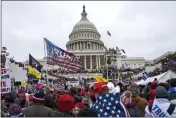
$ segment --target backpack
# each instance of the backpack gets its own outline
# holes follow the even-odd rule
[[[167,111],[169,114],[169,115],[173,115],[172,114],[174,111],[176,107],[176,105],[171,103]],[[150,105],[149,108],[150,113],[151,113],[152,107],[152,105]]]

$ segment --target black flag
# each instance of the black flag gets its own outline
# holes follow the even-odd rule
[[[31,57],[33,56],[29,54],[29,65],[35,68],[36,68],[40,73],[43,66],[33,57]]]
[[[124,49],[121,49],[123,53],[125,53]]]

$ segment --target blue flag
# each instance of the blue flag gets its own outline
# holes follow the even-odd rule
[[[148,77],[149,79],[149,74],[147,72],[143,72],[143,74],[142,79],[145,81]]]

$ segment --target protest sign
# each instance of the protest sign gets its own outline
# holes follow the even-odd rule
[[[11,69],[7,68],[2,68],[1,71],[1,93],[3,93],[1,94],[8,93],[11,91],[12,85],[11,71]]]

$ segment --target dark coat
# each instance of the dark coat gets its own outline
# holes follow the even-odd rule
[[[55,110],[53,113],[53,117],[73,117],[72,113],[66,112],[62,112],[58,110]]]
[[[19,98],[18,99],[18,95],[16,91],[12,90],[8,95],[8,99],[10,99],[14,102],[11,103],[15,103],[21,106],[21,102]]]
[[[30,106],[25,108],[24,108],[23,112],[26,118],[27,117],[52,117],[53,115],[53,113],[52,109],[49,108],[43,105],[38,103],[35,103]]]
[[[175,93],[171,93],[168,95],[168,99],[172,104],[176,104],[176,91]]]
[[[135,103],[132,103],[127,106],[126,107],[130,115],[130,117],[141,117],[140,111],[137,107]]]

